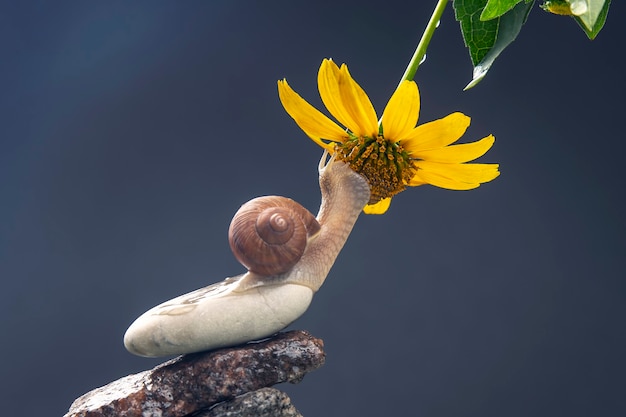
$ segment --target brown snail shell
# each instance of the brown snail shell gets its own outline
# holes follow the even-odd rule
[[[229,241],[231,249],[239,262],[252,272],[264,276],[273,276],[287,272],[299,261],[306,248],[308,241],[320,231],[321,227],[313,214],[292,199],[278,196],[266,196],[255,198],[242,205],[235,215],[229,227]]]

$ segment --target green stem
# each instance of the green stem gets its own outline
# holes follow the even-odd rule
[[[448,0],[438,0],[437,4],[423,34],[421,39],[408,65],[406,70],[401,79],[400,84],[406,80],[412,81],[414,77],[417,69],[426,54],[426,50],[429,44],[440,19],[446,7]]]

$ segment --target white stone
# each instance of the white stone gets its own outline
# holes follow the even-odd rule
[[[238,284],[246,275],[244,274],[197,290],[170,300],[151,309],[139,317],[128,329],[124,337],[124,344],[128,351],[137,355],[151,357],[174,355],[196,352],[235,345],[267,337],[283,329],[303,314],[310,304],[313,294],[312,289],[304,285],[294,284],[265,285],[237,292]]]

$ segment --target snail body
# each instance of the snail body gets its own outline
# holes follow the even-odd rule
[[[230,244],[237,259],[247,268],[248,272],[182,295],[148,310],[129,327],[124,337],[125,347],[133,354],[152,357],[189,353],[236,345],[269,336],[285,328],[306,311],[315,292],[320,288],[365,204],[369,201],[370,191],[366,180],[343,163],[332,158],[328,162],[325,152],[319,167],[322,201],[318,215],[314,216],[291,199],[273,196],[257,198],[243,205],[235,216],[229,229]],[[295,246],[278,247],[284,244]]]

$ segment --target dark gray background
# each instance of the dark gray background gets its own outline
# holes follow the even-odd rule
[[[276,80],[285,77],[298,92],[318,106],[315,74],[324,56],[347,63],[380,112],[402,73],[435,3],[338,1],[328,2],[43,2],[3,2],[0,12],[0,269],[1,399],[3,415],[63,415],[76,397],[93,388],[161,362],[129,355],[122,346],[123,331],[140,313],[159,302],[243,271],[230,254],[225,234],[232,215],[241,203],[262,193],[290,196],[315,212],[319,203],[316,167],[320,152],[284,112],[277,97]],[[519,39],[501,56],[486,79],[473,90],[462,92],[472,70],[450,6],[416,77],[422,93],[421,123],[458,110],[472,116],[473,123],[463,140],[475,140],[494,132],[497,144],[482,160],[501,163],[502,177],[472,192],[454,192],[423,185],[398,196],[385,216],[362,216],[310,310],[291,327],[306,329],[325,340],[327,364],[297,385],[284,387],[304,416],[556,416],[625,415],[626,231],[623,178],[625,95],[622,55],[626,34],[619,19],[626,12],[623,2],[615,0],[605,30],[590,43],[573,21],[534,9]]]

